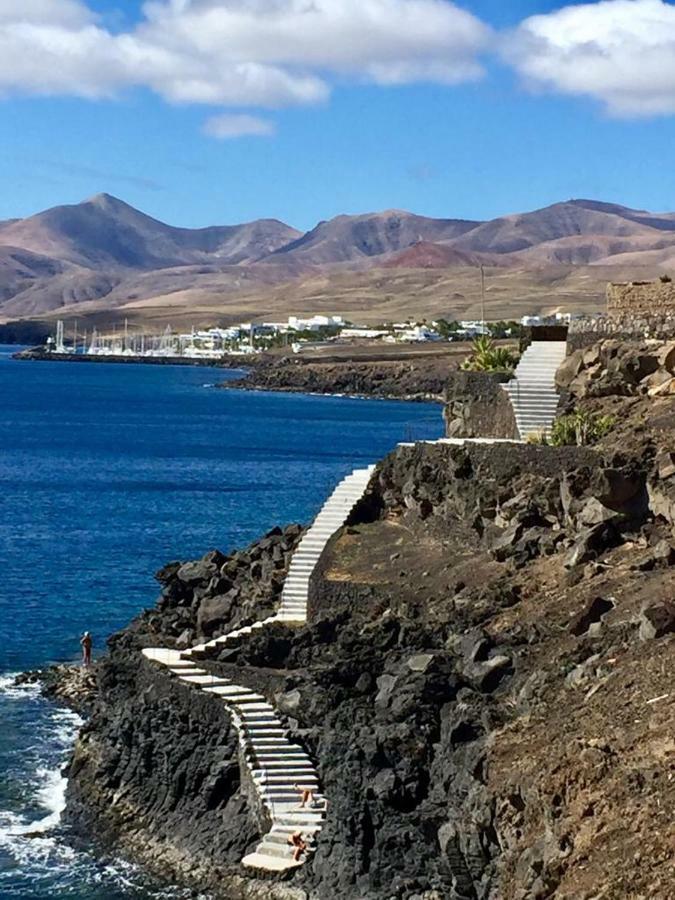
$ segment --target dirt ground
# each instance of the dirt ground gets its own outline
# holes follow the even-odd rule
[[[640,535],[585,568],[582,580],[571,579],[563,564],[564,553],[541,558],[518,570],[490,558],[466,524],[458,521],[452,530],[409,528],[403,519],[392,518],[343,533],[333,549],[326,579],[377,587],[377,596],[390,598],[394,614],[420,620],[437,616],[451,621],[459,600],[478,589],[507,583],[519,592],[520,602],[488,618],[484,625],[498,644],[520,643],[515,675],[499,701],[508,722],[491,734],[487,749],[487,785],[495,801],[502,850],[499,900],[554,897],[563,900],[661,900],[675,896],[675,732],[675,634],[651,641],[639,640],[636,622],[645,601],[674,598],[675,570],[640,571],[657,537],[673,538],[666,526],[655,526],[648,540]],[[613,606],[590,631],[577,637],[572,630],[573,619],[597,596]],[[555,885],[536,884],[536,862],[531,866],[532,847],[539,848],[555,878]]]

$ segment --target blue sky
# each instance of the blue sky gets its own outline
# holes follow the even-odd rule
[[[266,8],[297,4],[303,0],[234,0],[235,5],[255,8],[233,51],[227,38],[201,32],[203,7],[215,16],[228,0],[175,0],[170,16],[164,8],[172,0],[157,0],[154,23],[136,0],[24,0],[35,7],[27,39],[14,0],[0,0],[0,54],[16,52],[20,64],[0,76],[1,133],[0,152],[0,219],[24,215],[106,191],[172,224],[198,226],[274,216],[304,229],[336,214],[400,207],[431,216],[487,218],[574,197],[591,197],[652,209],[675,209],[675,179],[670,153],[675,137],[675,75],[661,61],[675,58],[675,6],[656,0],[611,0],[590,4],[492,0],[468,0],[459,6],[474,17],[467,26],[455,5],[438,0],[369,0],[389,13],[419,1],[418,14],[439,15],[439,39],[421,24],[417,34],[403,20],[401,37],[388,20],[354,50],[364,26],[339,20],[345,47],[329,47],[336,25],[331,13],[316,41],[299,42],[300,66],[257,30],[255,17],[267,17]],[[241,103],[229,68],[211,83],[209,71],[227,55],[275,67],[263,91],[249,85]],[[48,28],[81,47],[92,35],[95,39],[78,64],[40,56],[8,43],[16,39],[42,41]],[[169,63],[144,62],[159,46]],[[598,59],[588,57],[592,43],[606,68],[598,75]],[[279,45],[290,32],[282,30],[272,36]],[[61,18],[52,22],[52,12],[62,3]],[[634,88],[636,68],[641,74],[639,95]],[[184,40],[192,41],[189,57],[183,54]],[[656,61],[652,71],[644,62],[650,53]],[[21,61],[30,54],[32,69]]]

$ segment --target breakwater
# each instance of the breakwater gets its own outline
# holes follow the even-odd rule
[[[180,357],[151,357],[147,356],[95,355],[51,352],[40,348],[33,348],[26,350],[18,351],[13,357],[18,360],[35,361],[84,363],[98,363],[191,366],[231,368],[247,368],[255,363],[255,357],[243,356],[207,359]]]

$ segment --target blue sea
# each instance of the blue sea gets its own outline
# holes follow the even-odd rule
[[[86,628],[94,634],[94,653],[104,653],[106,637],[154,602],[159,591],[152,574],[168,560],[196,558],[214,547],[226,551],[246,544],[276,524],[309,521],[337,481],[354,468],[382,458],[398,441],[439,437],[443,426],[439,406],[301,395],[216,390],[213,384],[242,373],[196,367],[20,362],[10,359],[17,348],[0,346],[0,898],[31,900],[147,900],[184,897],[181,891],[155,884],[121,860],[71,848],[66,830],[59,825],[65,786],[61,771],[81,720],[74,714],[43,701],[36,687],[16,688],[12,683],[13,673],[79,658],[79,637]]]

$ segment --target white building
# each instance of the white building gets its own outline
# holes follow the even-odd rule
[[[288,317],[288,329],[296,331],[317,331],[322,328],[333,327],[342,327],[344,324],[344,319],[340,316],[332,316],[316,315],[309,318],[302,318],[295,316]]]
[[[384,337],[388,335],[388,331],[379,329],[374,329],[355,327],[341,329],[341,338],[352,339],[376,339]]]
[[[425,326],[418,325],[406,330],[400,332],[397,336],[400,341],[412,343],[436,341],[441,339],[440,335],[436,332],[431,330]]]

